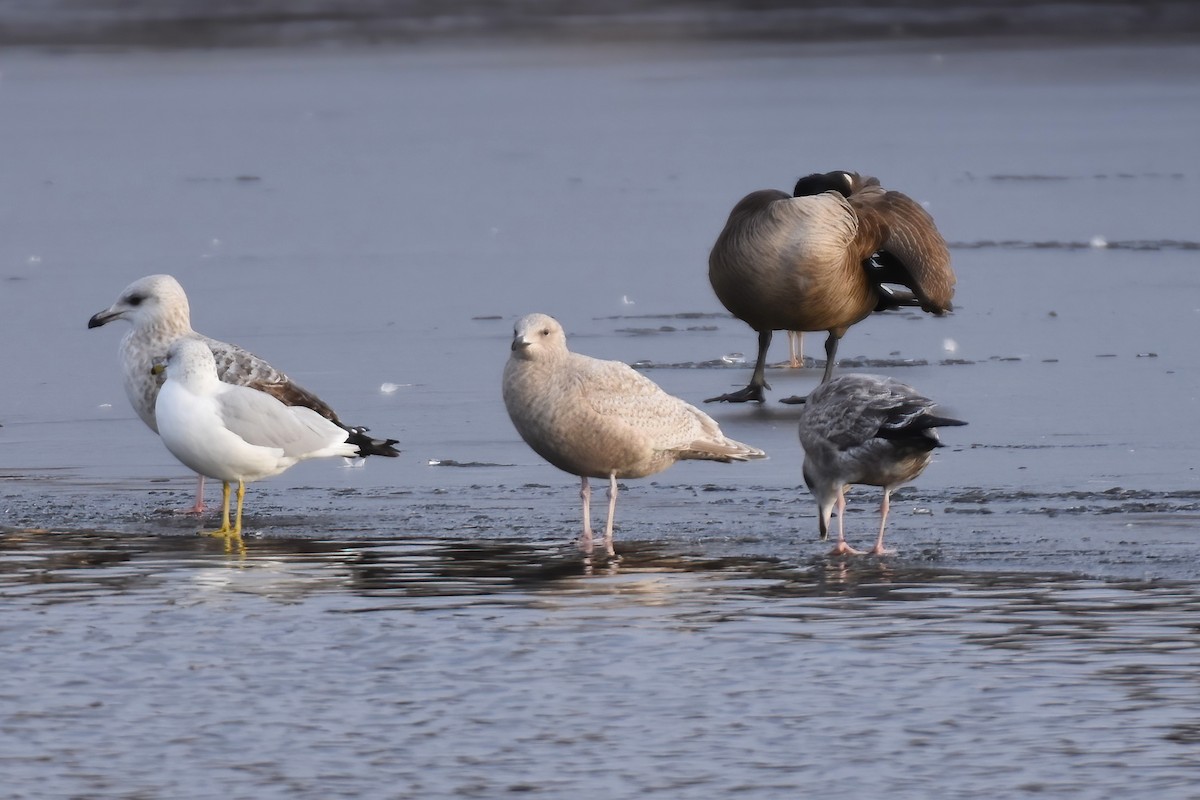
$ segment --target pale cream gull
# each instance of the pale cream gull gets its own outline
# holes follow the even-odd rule
[[[714,420],[695,407],[663,391],[657,385],[624,363],[597,359],[568,351],[564,330],[556,320],[541,313],[524,316],[515,325],[510,357],[503,374],[503,396],[507,411],[521,437],[535,452],[563,471],[580,476],[584,526],[579,546],[588,554],[594,549],[590,515],[590,477],[609,480],[609,505],[604,537],[606,552],[613,556],[613,525],[618,479],[643,477],[660,472],[682,459],[697,459],[732,462],[766,457],[763,451],[725,437]]]

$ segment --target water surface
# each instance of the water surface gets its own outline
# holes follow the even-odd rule
[[[0,633],[0,757],[4,797],[633,797],[1196,797],[1199,458],[1196,245],[1200,49],[1193,46],[990,47],[965,41],[876,46],[487,47],[212,53],[6,53],[0,60],[0,342]],[[535,309],[561,318],[577,351],[638,364],[669,391],[694,402],[746,382],[754,333],[723,313],[705,281],[706,253],[734,202],[751,189],[789,186],[800,173],[836,168],[860,169],[926,203],[951,244],[960,283],[953,316],[881,315],[856,326],[842,342],[843,367],[895,374],[966,419],[921,479],[894,499],[887,559],[828,561],[801,478],[794,410],[773,400],[810,389],[820,370],[772,368],[768,405],[708,408],[731,436],[767,450],[770,460],[739,465],[689,463],[623,488],[617,522],[618,562],[585,563],[569,544],[579,529],[577,483],[534,457],[515,435],[498,396],[512,320]],[[349,421],[402,440],[403,457],[359,466],[311,462],[249,489],[244,547],[195,534],[216,523],[169,513],[189,503],[194,481],[129,410],[116,375],[117,330],[84,328],[135,277],[165,270],[182,280],[198,330],[251,348],[327,399]],[[877,492],[853,492],[846,527],[856,544],[873,538]]]
[[[232,796],[236,797],[577,795],[685,797],[890,794],[896,796],[1194,797],[1198,702],[1196,624],[1200,596],[1194,583],[1086,580],[1033,573],[968,573],[874,562],[805,564],[767,559],[705,559],[663,545],[628,548],[619,565],[589,569],[563,548],[508,542],[266,540],[228,554],[212,540],[91,533],[5,534],[0,583],[5,602],[5,769],[9,786],[37,785],[37,796]]]

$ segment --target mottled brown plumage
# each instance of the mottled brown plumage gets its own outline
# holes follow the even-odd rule
[[[824,382],[832,375],[838,342],[850,327],[876,310],[889,307],[888,295],[881,293],[881,284],[900,284],[911,290],[918,304],[929,313],[940,314],[950,311],[955,282],[947,247],[928,212],[902,193],[884,190],[875,179],[844,171],[809,176],[798,181],[793,196],[777,190],[760,190],[747,195],[734,207],[709,256],[709,278],[716,295],[729,311],[759,332],[758,356],[752,380],[744,390],[709,399],[728,402],[763,401],[765,359],[773,330],[827,331]]]

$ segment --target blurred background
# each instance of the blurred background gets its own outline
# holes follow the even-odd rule
[[[568,0],[512,0],[508,2],[415,0],[1,0],[0,5],[0,44],[193,47],[375,42],[501,34],[526,37],[652,39],[767,38],[798,40],[970,36],[1130,37],[1193,34],[1200,30],[1200,4],[1186,0],[1133,2],[1096,0],[1072,3],[1043,0],[874,0],[842,3],[786,0],[728,1],[614,0],[610,2],[572,2]]]

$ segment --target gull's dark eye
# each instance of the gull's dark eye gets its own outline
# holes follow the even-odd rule
[[[542,334],[543,336],[547,336],[550,335],[550,329],[547,328],[543,329]]]
[[[145,298],[143,295],[138,294],[134,294],[128,298],[127,303],[132,306],[136,307],[140,305]]]

